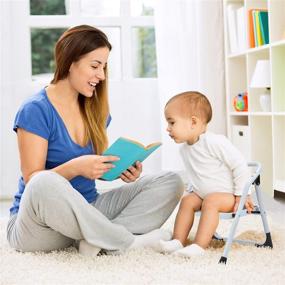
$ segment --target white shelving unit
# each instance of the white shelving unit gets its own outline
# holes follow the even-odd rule
[[[227,130],[229,138],[232,139],[233,143],[244,152],[248,160],[256,160],[261,162],[263,168],[261,177],[262,189],[272,196],[280,192],[285,193],[285,0],[239,0],[235,1],[231,0],[224,0],[225,53],[226,74],[227,118]],[[248,32],[248,11],[251,9],[268,9],[269,44],[253,48],[249,48]],[[231,53],[229,40],[228,9],[228,5],[233,5],[244,6],[244,14],[247,45],[246,49]],[[259,99],[262,90],[258,88],[250,88],[250,83],[256,64],[258,60],[270,60],[271,82],[271,112],[263,112],[260,106]],[[236,112],[233,106],[233,98],[240,92],[248,91],[248,112]]]

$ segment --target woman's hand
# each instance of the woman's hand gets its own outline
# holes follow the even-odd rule
[[[80,175],[92,180],[100,178],[104,173],[108,171],[112,168],[115,167],[111,162],[119,160],[119,157],[113,156],[88,155],[83,155],[72,160],[76,174],[75,176]]]
[[[250,213],[252,213],[250,212],[254,209],[254,205],[253,203],[250,195],[248,195],[245,202],[245,207],[249,214]],[[236,212],[238,208],[240,202],[241,196],[235,196],[235,203],[233,212]]]
[[[120,177],[123,181],[127,183],[134,182],[140,175],[142,171],[142,163],[138,161],[137,161],[134,168],[134,166],[132,166],[122,173]]]

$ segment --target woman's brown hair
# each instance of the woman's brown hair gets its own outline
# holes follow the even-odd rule
[[[106,47],[111,50],[111,46],[106,35],[100,30],[94,27],[86,25],[81,25],[69,29],[64,32],[57,42],[55,48],[55,57],[56,69],[51,83],[54,84],[61,80],[67,78],[71,64],[78,61],[86,54],[98,48]],[[80,94],[78,98],[81,112],[82,114],[85,127],[85,144],[91,141],[94,150],[97,154],[101,154],[108,147],[108,141],[106,131],[106,126],[109,113],[109,107],[107,89],[107,83],[108,83],[107,65],[104,69],[105,75],[105,80],[96,85],[96,91],[92,97],[88,98]]]

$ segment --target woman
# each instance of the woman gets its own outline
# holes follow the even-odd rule
[[[17,113],[14,125],[14,129],[17,133],[22,175],[12,208],[7,230],[8,241],[12,247],[22,251],[47,251],[68,247],[75,241],[80,241],[79,250],[82,254],[96,255],[101,248],[108,250],[124,250],[137,247],[152,246],[160,239],[170,239],[169,234],[159,228],[169,216],[180,199],[183,187],[180,178],[175,174],[170,172],[139,178],[143,166],[138,162],[122,174],[121,179],[129,184],[100,195],[97,192],[94,180],[99,178],[114,165],[111,163],[119,158],[112,156],[101,156],[107,145],[106,128],[110,122],[107,92],[107,62],[111,46],[105,34],[96,28],[84,25],[72,28],[64,32],[56,44],[55,51],[56,70],[53,79],[49,85],[34,96],[25,101]]]

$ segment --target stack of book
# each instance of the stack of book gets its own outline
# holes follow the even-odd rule
[[[269,44],[269,40],[268,19],[268,12],[267,10],[255,9],[250,9],[248,12],[249,35],[249,42],[250,48],[261,46],[265,44]]]
[[[229,38],[229,45],[230,51],[231,53],[235,53],[243,51],[247,49],[248,45],[246,37],[246,28],[245,7],[238,4],[229,4],[227,7],[228,32]]]
[[[252,48],[260,46],[269,43],[268,17],[268,11],[264,9],[251,9],[247,11],[245,7],[238,4],[233,3],[228,5],[227,6],[227,20],[228,28],[229,44],[230,52],[233,53],[243,52],[248,48]],[[247,38],[246,25],[247,17],[248,15],[248,40]]]

